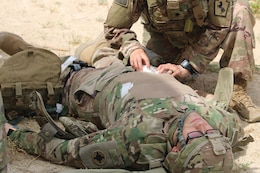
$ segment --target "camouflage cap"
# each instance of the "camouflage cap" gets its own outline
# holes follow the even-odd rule
[[[217,134],[208,134],[204,136],[196,139],[195,139],[189,144],[188,144],[179,152],[169,152],[163,164],[169,172],[173,173],[186,172],[192,173],[213,172],[231,172],[233,164],[233,155],[231,146],[229,140],[225,137],[221,135]]]

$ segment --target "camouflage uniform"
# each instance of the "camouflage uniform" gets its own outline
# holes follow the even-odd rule
[[[4,115],[4,111],[2,97],[1,92],[0,91],[0,172],[2,173],[6,173],[7,171],[7,161],[8,163],[7,154],[7,144],[5,128],[5,124],[6,120]]]
[[[63,102],[68,105],[70,114],[75,117],[79,117],[96,123],[100,130],[78,138],[67,140],[54,138],[50,141],[46,142],[37,133],[25,130],[15,130],[9,137],[29,153],[40,155],[54,163],[69,165],[74,167],[83,168],[122,168],[143,170],[160,166],[170,151],[174,142],[172,137],[176,131],[178,118],[182,116],[188,111],[197,111],[214,128],[219,129],[230,141],[232,145],[236,143],[237,139],[241,134],[241,130],[239,126],[235,115],[205,102],[196,92],[189,87],[180,83],[169,75],[165,74],[158,75],[154,74],[139,72],[133,72],[133,69],[116,63],[106,68],[95,69],[93,68],[84,68],[77,72],[73,72],[67,81],[65,87],[66,98]],[[231,162],[227,162],[226,166],[230,170],[232,165],[232,154],[225,158],[221,157],[218,164],[223,166],[222,160],[227,160]],[[187,166],[189,170],[200,165],[200,161],[197,160]],[[174,172],[172,167],[165,163],[166,167],[170,167],[170,171]],[[174,157],[170,156],[166,159],[171,161]],[[201,138],[194,144],[200,143]],[[175,162],[181,167],[182,163]]]
[[[158,56],[151,56],[147,53],[151,64],[155,66],[166,63],[179,64],[184,64],[191,74],[203,73],[207,68],[208,64],[216,57],[220,49],[224,51],[219,62],[221,68],[225,67],[229,67],[233,69],[235,78],[232,100],[230,106],[239,113],[242,119],[249,122],[255,122],[260,121],[260,107],[255,105],[247,94],[247,85],[249,80],[251,80],[255,69],[255,62],[253,52],[255,45],[255,41],[253,29],[255,24],[255,20],[247,0],[191,0],[140,0],[136,1],[130,0],[115,0],[111,7],[104,25],[105,29],[105,39],[109,42],[100,46],[107,46],[119,51],[117,56],[127,64],[132,51],[143,47],[138,41],[135,33],[129,29],[141,16],[144,27],[143,38],[143,44],[146,49],[155,52]],[[189,61],[189,68],[185,65]]]
[[[179,64],[186,58],[197,72],[202,73],[206,69],[208,65],[216,56],[221,47],[224,51],[220,63],[221,67],[229,66],[234,69],[234,74],[240,76],[246,80],[251,79],[255,66],[253,51],[255,44],[253,29],[255,21],[247,0],[234,0],[228,1],[222,0],[198,1],[200,0],[191,1],[187,0],[181,1],[163,0],[140,0],[136,1],[130,0],[115,0],[108,14],[105,24],[105,37],[109,42],[110,47],[118,49],[123,58],[128,59],[133,50],[143,47],[137,40],[136,35],[133,31],[129,30],[141,15],[144,26],[143,41],[144,46],[161,56],[162,57],[153,65],[157,66],[161,63],[170,63]]]

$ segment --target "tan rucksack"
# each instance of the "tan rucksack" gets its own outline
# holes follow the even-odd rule
[[[35,90],[42,94],[43,99],[46,106],[55,107],[56,103],[60,101],[62,92],[62,86],[60,82],[61,64],[60,58],[56,55],[48,50],[37,48],[30,48],[19,52],[12,56],[3,58],[3,56],[0,60],[0,83],[6,116],[9,120],[15,117],[20,114],[25,115],[31,112],[30,106],[31,102],[30,97],[30,93]]]

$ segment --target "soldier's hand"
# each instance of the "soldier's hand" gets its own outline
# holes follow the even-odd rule
[[[150,66],[150,62],[149,59],[144,50],[140,48],[141,49],[137,49],[132,52],[130,56],[130,64],[134,69],[138,71],[142,71],[142,66],[145,65],[146,65],[149,70]]]
[[[159,66],[158,67],[157,69],[158,73],[167,73],[174,77],[184,78],[190,75],[189,71],[181,66],[182,65],[177,65],[169,63],[165,64],[163,64]]]

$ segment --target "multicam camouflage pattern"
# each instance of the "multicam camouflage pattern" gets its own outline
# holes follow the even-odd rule
[[[105,129],[81,137],[70,140],[64,140],[55,138],[47,143],[36,133],[17,130],[11,134],[10,138],[14,141],[22,148],[32,154],[37,154],[54,163],[68,165],[80,168],[127,168],[143,170],[160,166],[169,151],[167,145],[172,142],[172,135],[176,128],[176,119],[188,110],[194,110],[201,114],[210,124],[214,128],[220,129],[223,134],[231,141],[236,141],[237,139],[233,139],[235,131],[234,129],[241,130],[236,119],[236,115],[208,104],[193,90],[189,87],[180,83],[169,75],[165,74],[158,75],[140,72],[131,72],[127,67],[120,69],[120,65],[116,64],[110,67],[110,70],[89,68],[81,70],[72,74],[66,85],[66,101],[69,105],[71,113],[76,117],[82,117],[89,121],[99,119],[99,129]],[[96,79],[106,79],[104,80],[94,80]]]
[[[5,128],[5,124],[6,120],[4,115],[1,111],[0,113],[0,172],[2,173],[6,173],[7,171],[7,160],[8,162],[7,155],[7,142]],[[2,104],[1,102],[1,108],[2,106],[3,102]]]
[[[186,146],[185,149],[177,153],[171,152],[168,154],[164,162],[164,165],[168,168],[171,173],[178,173],[182,172],[189,173],[202,173],[227,172],[231,172],[230,170],[232,169],[233,163],[233,155],[231,147],[228,142],[227,139],[223,138],[221,142],[222,142],[226,150],[226,153],[224,154],[219,155],[213,152],[212,153],[213,148],[206,136],[196,139],[191,143]]]
[[[234,8],[234,14],[231,26],[231,31],[228,35],[224,42],[221,46],[223,48],[224,52],[221,58],[220,64],[222,67],[227,66],[231,67],[234,71],[234,74],[239,76],[246,80],[252,79],[252,75],[255,69],[255,62],[253,52],[253,48],[255,48],[255,40],[253,28],[255,24],[255,20],[251,10],[249,9],[249,5],[247,0],[238,0]],[[230,45],[234,45],[233,47]]]
[[[106,39],[108,39],[111,47],[118,49],[121,55],[128,59],[133,50],[141,47],[133,31],[129,30],[141,15],[143,18],[144,29],[143,38],[143,45],[156,53],[162,57],[155,61],[151,62],[152,65],[157,66],[162,63],[168,62],[177,64],[181,63],[183,59],[188,59],[194,68],[200,73],[206,70],[207,66],[216,56],[220,48],[223,48],[224,52],[220,62],[222,68],[228,66],[234,69],[234,73],[246,80],[251,79],[254,71],[254,61],[253,50],[255,43],[253,29],[255,22],[254,17],[249,7],[248,0],[221,1],[222,5],[218,6],[220,2],[215,0],[209,1],[199,1],[203,6],[196,6],[195,13],[187,13],[187,11],[192,11],[191,0],[171,1],[162,1],[158,0],[148,1],[144,0],[134,1],[133,0],[123,1],[115,0],[108,14],[105,24]],[[178,3],[179,8],[173,9],[173,13],[166,3]],[[205,22],[197,21],[196,14],[200,14],[206,18]],[[206,13],[201,12],[206,11]]]

